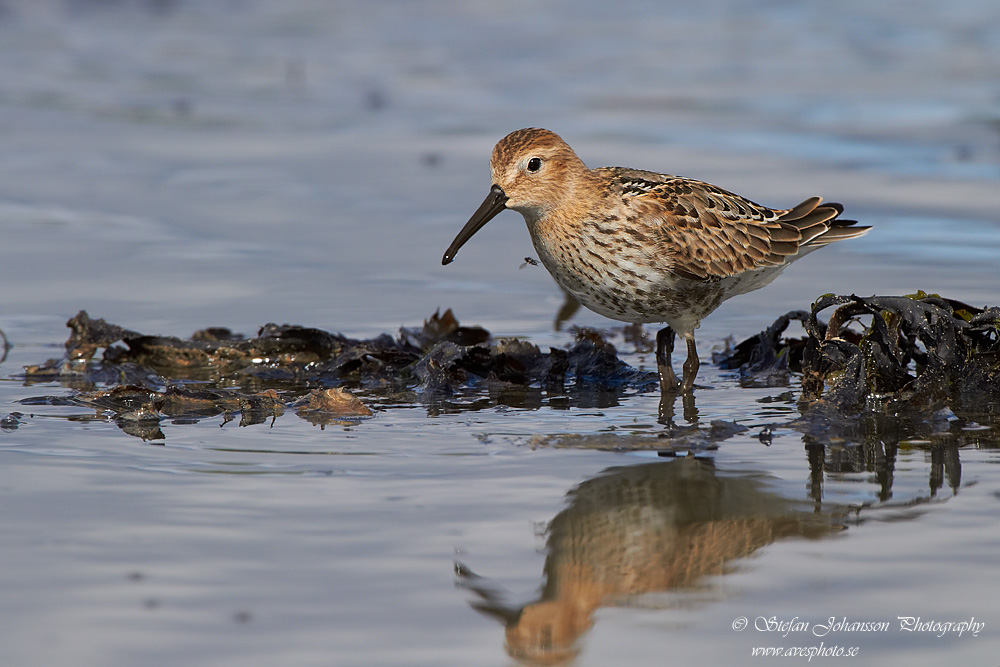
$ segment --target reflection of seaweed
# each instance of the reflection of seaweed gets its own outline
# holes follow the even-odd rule
[[[0,330],[0,345],[2,345],[2,354],[0,354],[0,363],[3,363],[6,359],[11,346],[6,336],[2,330]]]
[[[758,478],[716,475],[712,461],[692,458],[613,469],[576,487],[569,495],[569,505],[548,524],[544,587],[538,600],[518,608],[505,603],[497,588],[460,565],[458,569],[465,585],[482,597],[476,608],[502,620],[506,626],[507,650],[513,657],[531,664],[561,664],[575,656],[577,640],[588,630],[597,607],[627,603],[637,595],[681,589],[695,585],[701,577],[726,573],[735,559],[745,558],[769,543],[790,536],[820,537],[837,528],[837,518],[799,511],[793,502],[768,492]]]
[[[822,504],[824,480],[827,474],[857,473],[862,472],[873,473],[875,482],[878,486],[878,501],[885,502],[891,500],[897,456],[900,448],[899,439],[871,437],[857,446],[839,447],[830,447],[807,433],[804,437],[810,469],[809,494],[819,508]],[[959,452],[962,441],[961,436],[949,435],[939,435],[929,448],[931,467],[928,481],[929,496],[925,498],[918,497],[905,501],[910,505],[923,503],[935,497],[946,481],[953,494],[957,493],[961,484],[962,469]],[[868,431],[873,434],[875,428]]]

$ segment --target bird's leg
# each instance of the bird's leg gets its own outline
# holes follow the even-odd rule
[[[685,420],[690,424],[694,425],[698,423],[699,412],[696,406],[694,392],[685,392],[682,396],[683,415]]]
[[[676,390],[666,391],[661,390],[661,394],[658,409],[658,417],[657,421],[671,429],[675,428],[674,418],[675,414],[674,405],[676,397]]]
[[[658,331],[657,338],[656,356],[661,386],[658,422],[674,428],[674,405],[678,390],[678,382],[671,365],[671,357],[675,340],[675,333],[669,326]],[[684,418],[690,425],[696,425],[698,421],[698,413],[692,388],[700,365],[693,335],[687,334],[685,338],[688,350],[688,356],[683,366],[684,382],[680,387]]]
[[[554,327],[555,331],[560,331],[563,324],[573,317],[580,307],[579,301],[563,289],[564,295],[564,301],[557,313],[554,322]]]
[[[656,358],[658,371],[660,379],[661,392],[666,393],[672,393],[676,391],[678,381],[671,364],[671,357],[673,350],[675,338],[675,332],[669,327],[664,327],[658,331],[656,338]]]
[[[696,347],[695,340],[693,335],[686,335],[686,339],[688,355],[686,360],[683,365],[683,383],[681,388],[683,393],[688,393],[692,391],[694,383],[700,364]]]

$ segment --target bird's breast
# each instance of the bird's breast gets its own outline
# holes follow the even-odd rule
[[[580,225],[563,225],[542,219],[528,226],[539,259],[560,286],[591,310],[617,320],[635,322],[659,322],[665,320],[664,313],[670,311],[681,279],[665,270],[665,266],[657,260],[654,249],[635,242],[618,228],[607,223],[593,222]]]

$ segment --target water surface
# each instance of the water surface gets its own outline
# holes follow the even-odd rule
[[[551,328],[561,297],[542,267],[522,266],[533,251],[519,216],[508,212],[487,226],[449,267],[439,266],[443,250],[489,189],[488,156],[494,142],[518,126],[544,126],[559,132],[591,166],[619,164],[697,176],[777,207],[820,193],[875,229],[868,237],[813,254],[768,288],[723,305],[698,331],[703,361],[731,335],[746,337],[825,292],[872,294],[935,292],[976,305],[1000,303],[1000,148],[1000,12],[995,3],[698,3],[387,3],[8,0],[0,6],[0,140],[0,327],[14,346],[0,364],[0,416],[20,413],[0,434],[2,664],[76,664],[499,665],[544,661],[589,665],[733,664],[747,661],[754,647],[856,647],[858,665],[995,664],[1000,624],[995,430],[945,412],[929,416],[926,430],[903,438],[812,444],[793,428],[798,388],[742,388],[734,377],[703,362],[697,401],[699,427],[718,420],[746,427],[696,456],[658,457],[656,447],[624,451],[661,433],[656,393],[626,392],[610,404],[516,408],[486,393],[455,410],[368,398],[375,418],[321,429],[291,414],[249,428],[220,418],[160,425],[164,438],[143,442],[93,410],[19,403],[36,395],[72,395],[73,387],[24,385],[21,368],[62,354],[66,320],[80,309],[142,332],[181,335],[215,324],[250,334],[266,322],[292,322],[365,337],[418,324],[440,307],[452,307],[462,321],[547,346],[567,346],[573,333]],[[886,632],[758,632],[757,618],[824,624],[830,619],[891,624]],[[986,624],[978,633],[900,631],[898,617]],[[649,368],[651,357],[628,346],[607,319],[581,312],[572,323],[608,328],[628,363]]]

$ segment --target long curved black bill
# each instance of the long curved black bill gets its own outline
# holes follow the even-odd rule
[[[504,210],[508,198],[500,186],[494,184],[485,200],[460,231],[446,251],[442,260],[442,265],[447,265],[453,261],[458,251],[475,233],[500,212]]]

